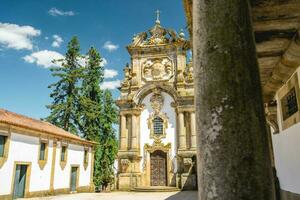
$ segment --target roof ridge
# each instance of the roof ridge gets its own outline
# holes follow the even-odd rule
[[[39,131],[44,132],[49,134],[72,139],[79,140],[83,142],[90,143],[95,143],[91,141],[89,141],[77,135],[63,129],[47,121],[40,120],[24,115],[9,111],[5,109],[0,108],[0,122],[7,123],[12,125],[23,126],[25,128]]]

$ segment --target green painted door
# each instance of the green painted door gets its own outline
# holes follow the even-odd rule
[[[71,170],[71,191],[76,191],[77,173],[78,168],[76,167],[72,167]]]
[[[17,165],[16,168],[14,184],[14,190],[13,197],[14,199],[18,198],[22,198],[24,197],[25,189],[26,179],[27,165]]]

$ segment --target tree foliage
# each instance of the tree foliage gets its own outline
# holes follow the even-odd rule
[[[95,148],[94,176],[93,178],[95,186],[101,186],[105,189],[114,179],[114,171],[113,166],[117,152],[117,147],[116,134],[113,126],[117,121],[117,110],[111,92],[107,90],[103,92],[100,88],[100,84],[104,81],[104,69],[101,56],[95,48],[91,47],[85,57],[81,56],[79,43],[76,37],[73,37],[69,43],[67,51],[64,59],[54,61],[62,66],[51,68],[52,75],[58,78],[57,82],[49,86],[53,90],[50,96],[53,100],[52,104],[47,106],[52,111],[47,120],[55,125],[73,133],[75,133],[88,140],[97,142],[98,144]],[[84,66],[80,65],[82,60],[85,60]]]
[[[88,139],[93,141],[100,142],[100,138],[102,126],[101,119],[102,121],[102,106],[103,108],[102,92],[99,86],[103,79],[104,71],[100,55],[95,48],[91,47],[86,57],[87,61],[84,70],[82,83],[80,88],[79,109],[78,116],[79,128],[84,138]]]
[[[101,143],[99,153],[99,173],[98,171],[99,180],[101,180],[101,184],[105,189],[109,183],[111,183],[114,179],[114,171],[113,167],[116,156],[117,155],[118,147],[115,130],[114,130],[113,126],[117,121],[118,117],[117,113],[117,109],[114,103],[111,92],[108,90],[104,90],[103,102],[102,125],[103,126],[102,130],[102,134],[100,138]],[[97,176],[93,177],[97,179]]]
[[[51,68],[52,76],[58,78],[57,82],[48,86],[49,88],[54,89],[50,95],[53,100],[52,104],[46,107],[51,110],[51,114],[47,118],[46,120],[57,126],[73,133],[77,133],[78,132],[76,124],[77,114],[77,104],[79,96],[78,91],[78,82],[82,75],[82,67],[79,63],[80,55],[80,47],[78,39],[74,36],[68,44],[68,49],[65,55],[65,58],[58,60],[53,61],[60,65],[56,67]]]

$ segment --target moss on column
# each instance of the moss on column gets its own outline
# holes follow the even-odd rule
[[[195,83],[195,87],[198,163],[199,199],[204,200],[269,200],[274,199],[272,175],[266,128],[258,66],[248,0],[193,0],[193,56]]]

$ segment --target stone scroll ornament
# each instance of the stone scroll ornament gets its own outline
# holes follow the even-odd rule
[[[143,69],[143,73],[142,75],[144,80],[149,81],[156,81],[169,80],[173,75],[174,74],[173,65],[170,59],[168,58],[162,58],[158,59],[149,59],[143,63],[142,67]]]

